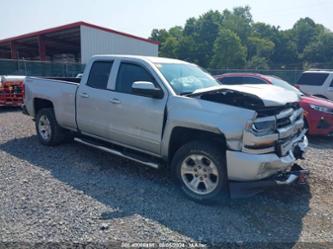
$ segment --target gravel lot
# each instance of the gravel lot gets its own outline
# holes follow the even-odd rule
[[[331,169],[333,165],[333,139],[310,138],[311,145],[306,160],[301,163],[311,170],[309,185],[289,188],[268,192],[250,199],[232,200],[224,205],[212,206],[204,206],[189,201],[180,193],[168,174],[163,171],[157,171],[75,143],[52,148],[44,147],[38,143],[31,117],[25,116],[17,109],[0,109],[0,242],[73,242],[82,243],[95,242],[99,243],[140,242],[202,242],[209,245],[227,245],[223,243],[233,243],[237,246],[250,245],[244,243],[283,242],[283,248],[326,246],[333,246],[333,174]],[[318,242],[323,244],[310,244],[301,242]]]

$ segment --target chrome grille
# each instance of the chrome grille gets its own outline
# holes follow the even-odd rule
[[[281,128],[287,126],[291,124],[291,122],[289,118],[289,117],[285,118],[279,119],[277,121],[277,128]]]
[[[277,115],[277,128],[279,135],[280,139],[290,138],[290,137],[294,136],[300,132],[303,128],[304,124],[303,117],[303,110],[302,108],[294,109],[290,108],[290,109],[284,111]]]

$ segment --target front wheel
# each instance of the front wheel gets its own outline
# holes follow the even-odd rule
[[[172,162],[172,166],[175,171],[177,179],[184,193],[192,200],[206,204],[207,203],[213,203],[224,199],[228,194],[228,181],[224,149],[217,144],[212,144],[202,141],[196,141],[185,144],[177,151]]]

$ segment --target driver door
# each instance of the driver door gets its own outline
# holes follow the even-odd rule
[[[164,89],[164,96],[160,99],[142,96],[135,94],[132,90],[132,84],[137,81],[148,81],[154,83],[155,87],[162,88],[157,82],[152,73],[143,65],[131,62],[121,62],[119,68],[117,76],[115,89],[113,93],[112,105],[110,111],[115,118],[111,122],[110,126],[116,142],[150,152],[154,154],[160,154],[160,149],[161,143],[165,109],[167,100],[167,91]]]

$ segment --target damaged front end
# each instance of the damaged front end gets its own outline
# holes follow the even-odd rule
[[[269,183],[277,185],[287,185],[295,182],[299,177],[303,178],[307,171],[295,165],[296,159],[302,159],[308,145],[304,127],[303,110],[297,102],[297,96],[286,97],[282,92],[274,92],[275,89],[270,89],[266,88],[267,93],[261,91],[259,95],[253,94],[253,89],[251,89],[251,93],[247,92],[238,91],[234,89],[225,88],[216,90],[204,92],[196,95],[201,99],[239,107],[256,111],[256,116],[246,124],[242,136],[238,150],[230,149],[226,151],[228,174],[229,179],[234,182],[230,186],[234,188],[238,183],[252,183],[257,188],[262,181],[264,187]],[[278,180],[282,175],[286,178],[285,181]],[[296,175],[295,171],[300,171]]]
[[[305,138],[306,130],[303,129],[304,125],[303,109],[296,103],[292,104],[287,104],[280,110],[269,113],[268,114],[266,109],[264,114],[257,110],[258,116],[253,120],[249,121],[243,135],[243,151],[248,153],[261,154],[273,152],[277,153],[278,156],[285,156],[291,149],[293,141],[299,141]],[[295,151],[297,159],[301,159],[303,155]]]
[[[291,102],[283,104],[272,104],[268,106],[267,101],[259,96],[246,92],[242,92],[227,88],[214,90],[196,94],[200,99],[239,107],[256,111],[256,116],[246,124],[241,141],[242,152],[253,154],[260,154],[275,153],[280,157],[285,156],[291,151],[292,151],[296,159],[302,159],[305,148],[305,145],[295,145],[295,143],[304,141],[307,146],[307,141],[305,135],[303,110],[300,106],[298,102]],[[284,95],[279,98],[283,99]],[[296,99],[291,99],[295,101]]]
[[[283,109],[276,112],[270,113],[265,112],[265,114],[258,112],[257,118],[249,122],[243,134],[242,148],[242,152],[255,155],[273,155],[276,160],[269,159],[263,161],[258,169],[257,174],[254,178],[261,179],[271,176],[276,173],[288,170],[293,166],[296,160],[300,159],[304,159],[304,154],[308,145],[308,141],[305,135],[303,109],[296,103],[285,105]]]

